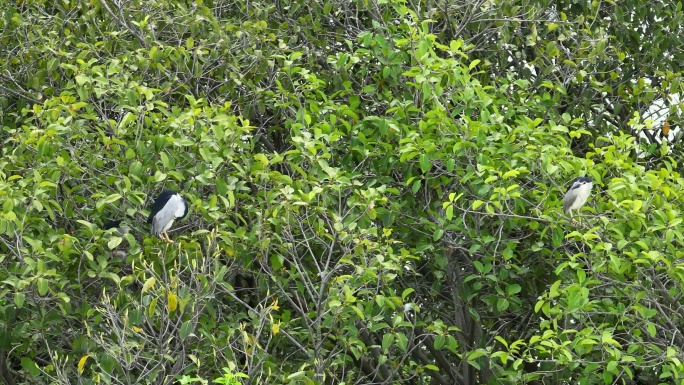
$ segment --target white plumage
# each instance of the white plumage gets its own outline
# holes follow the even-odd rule
[[[188,207],[184,199],[177,192],[170,190],[165,190],[156,198],[147,221],[151,224],[151,233],[169,242],[172,242],[166,233],[172,226],[175,219],[185,217],[188,211]]]
[[[572,210],[579,210],[587,201],[592,189],[593,183],[592,179],[587,177],[576,177],[571,183],[564,197],[564,212],[572,214]]]

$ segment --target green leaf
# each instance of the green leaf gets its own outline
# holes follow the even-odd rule
[[[508,300],[504,298],[499,298],[497,302],[497,310],[500,312],[502,312],[509,308],[509,304],[510,304]]]
[[[167,170],[171,169],[171,166],[169,156],[164,152],[159,153],[160,157],[163,167]]]
[[[438,350],[442,348],[444,346],[446,339],[444,335],[439,335],[439,334],[434,336],[434,348]]]
[[[139,177],[141,173],[142,169],[142,163],[141,163],[138,161],[133,161],[129,166],[129,174]]]
[[[76,81],[79,86],[81,86],[86,83],[89,79],[89,78],[83,75],[77,75],[75,78]]]
[[[558,280],[554,282],[549,289],[549,297],[552,298],[556,297],[560,294],[559,291],[558,292],[561,282],[561,280]]]
[[[365,313],[363,313],[359,307],[355,305],[354,304],[351,308],[356,314],[359,318],[359,319],[363,320],[366,318]]]
[[[453,215],[454,207],[452,204],[449,204],[446,209],[445,213],[446,217],[448,220],[452,220],[453,219]]]
[[[413,288],[406,288],[402,293],[402,299],[406,299],[406,297],[415,291]]]
[[[553,247],[555,248],[560,247],[563,241],[564,237],[563,229],[560,227],[555,227],[553,230],[552,235],[552,239]]]
[[[421,169],[422,173],[426,173],[431,169],[432,165],[430,161],[430,158],[425,154],[421,154],[419,158],[419,162]]]
[[[394,341],[395,336],[391,333],[387,333],[383,335],[382,342],[382,347],[383,351],[388,352],[389,348],[392,344]]]
[[[20,292],[16,292],[14,296],[14,302],[17,308],[20,309],[23,307],[25,300],[25,294]]]
[[[350,286],[345,285],[344,288],[344,293],[345,299],[344,297],[345,303],[353,303],[356,301],[356,297],[353,294],[353,293],[349,287]]]
[[[521,286],[518,284],[514,284],[507,286],[506,290],[507,294],[507,295],[511,296],[521,292]]]
[[[479,370],[481,368],[480,364],[475,360],[485,354],[483,352],[479,350],[474,350],[476,351],[471,351],[468,355],[467,359],[469,364]]]
[[[259,153],[254,155],[254,159],[259,162],[264,166],[267,166],[269,163],[268,158],[263,154]]]
[[[29,375],[30,375],[34,377],[40,376],[41,372],[37,365],[36,365],[34,361],[27,357],[22,357],[21,360],[21,365],[23,369],[27,371]]]
[[[502,178],[505,180],[516,177],[520,174],[520,171],[516,170],[510,170],[503,174]]]
[[[455,53],[456,52],[460,51],[460,49],[463,45],[463,41],[459,39],[460,40],[452,40],[450,43],[450,50]]]
[[[433,236],[433,240],[436,241],[438,241],[443,235],[445,231],[442,229],[435,229]]]
[[[412,190],[413,195],[415,195],[421,187],[421,181],[419,180],[417,180],[413,183]]]
[[[48,71],[52,71],[59,67],[59,63],[57,58],[52,58],[52,59],[48,61],[47,68]]]
[[[299,371],[289,375],[286,379],[288,381],[293,381],[305,378],[306,374],[306,372],[304,371]]]
[[[404,333],[398,332],[396,334],[396,340],[398,347],[402,350],[400,351],[405,352],[407,348],[408,344],[408,339]]]
[[[47,294],[49,287],[48,282],[49,281],[42,277],[37,279],[37,285],[38,291],[40,296],[44,296]]]
[[[112,236],[110,240],[108,241],[107,245],[110,250],[112,250],[114,249],[122,243],[123,238],[118,236]]]
[[[76,222],[81,224],[87,227],[91,231],[96,229],[97,227],[93,224],[87,221],[79,219],[77,219]]]
[[[152,318],[153,317],[154,317],[156,310],[156,306],[158,301],[158,297],[154,297],[156,298],[153,298],[149,305],[147,310],[148,314],[148,317]]]
[[[491,358],[496,358],[498,357],[503,365],[505,365],[509,355],[507,352],[499,351],[497,352],[492,353]]]
[[[193,330],[193,325],[192,327],[193,322],[190,320],[186,320],[181,326],[179,332],[179,336],[181,340],[183,340],[189,336],[193,336],[194,335]]]

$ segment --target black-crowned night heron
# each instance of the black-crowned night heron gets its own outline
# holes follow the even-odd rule
[[[185,217],[188,212],[188,207],[186,202],[177,192],[170,190],[164,190],[154,201],[147,223],[151,225],[151,235],[158,236],[162,239],[170,243],[174,243],[168,236],[167,232],[171,227],[175,219]]]
[[[572,219],[572,211],[575,210],[579,211],[586,202],[590,194],[593,184],[592,179],[587,177],[577,177],[571,181],[570,185],[565,195],[563,208],[566,214],[569,213]]]
[[[130,228],[126,227],[127,226],[122,226],[122,221],[120,220],[110,220],[104,224],[103,229],[106,230],[113,229],[117,229],[117,230],[120,235],[124,235],[130,231]]]

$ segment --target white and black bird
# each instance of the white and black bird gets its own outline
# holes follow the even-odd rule
[[[593,182],[591,178],[585,177],[577,177],[571,181],[570,185],[564,197],[564,203],[563,208],[566,214],[569,213],[572,219],[572,211],[575,210],[579,211],[586,202],[591,192]]]
[[[173,190],[164,190],[154,201],[147,223],[151,225],[151,235],[158,236],[162,239],[170,243],[174,243],[168,236],[167,232],[172,226],[175,219],[179,219],[185,217],[188,212],[188,206],[183,197]]]
[[[107,222],[103,225],[103,230],[116,229],[120,235],[124,235],[130,231],[130,228],[125,225],[122,225],[123,220],[111,220]]]

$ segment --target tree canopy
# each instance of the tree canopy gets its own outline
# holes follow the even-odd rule
[[[5,384],[434,384],[684,384],[684,244],[681,110],[682,2],[619,1],[307,0],[258,1],[160,0],[28,0],[3,3],[0,29],[0,377]],[[172,245],[151,236],[145,221],[153,200],[165,187],[182,193],[191,211],[171,229]],[[580,175],[592,177],[595,186],[578,227],[561,210],[568,182]],[[108,220],[123,220],[132,231],[102,230]]]

